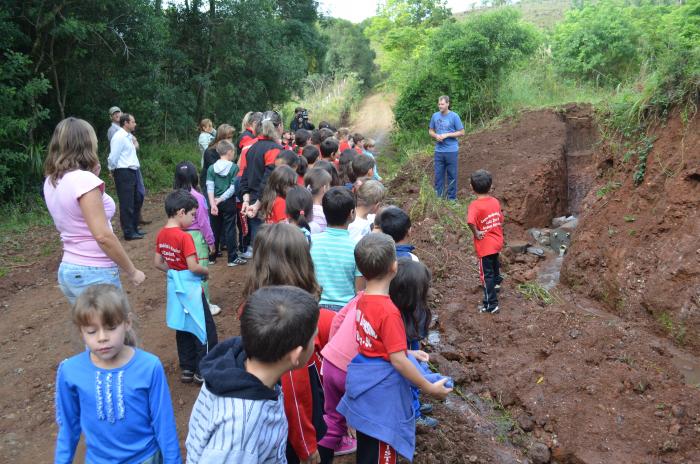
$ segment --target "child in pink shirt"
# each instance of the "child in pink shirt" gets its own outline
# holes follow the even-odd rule
[[[324,417],[327,427],[327,431],[324,437],[319,441],[319,445],[335,450],[337,455],[348,454],[356,450],[356,441],[348,435],[348,431],[345,419],[336,409],[345,392],[345,384],[348,365],[358,352],[358,343],[356,337],[355,318],[357,302],[365,292],[360,292],[334,316],[330,331],[330,339],[321,352],[323,358],[322,371],[324,395]]]

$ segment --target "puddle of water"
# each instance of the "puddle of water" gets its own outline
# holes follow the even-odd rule
[[[435,346],[439,345],[441,341],[440,331],[436,330],[430,330],[428,333],[427,340],[430,345]]]
[[[676,349],[672,349],[668,350],[672,353],[671,363],[679,370],[684,377],[686,384],[700,388],[700,360],[693,356]]]
[[[564,257],[551,253],[547,253],[544,261],[538,267],[538,273],[537,280],[545,289],[550,290],[554,288],[559,282],[561,269]]]

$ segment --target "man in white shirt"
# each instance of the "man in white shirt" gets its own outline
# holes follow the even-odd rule
[[[120,128],[119,121],[122,113],[119,107],[114,106],[109,109],[109,113],[111,120],[111,124],[107,133],[109,143],[114,135]]]
[[[120,222],[126,240],[142,239],[145,234],[138,229],[139,218],[144,196],[140,190],[142,184],[140,172],[140,164],[136,152],[138,144],[132,134],[136,126],[135,118],[128,113],[122,113],[119,121],[120,127],[110,139],[110,153],[108,159],[108,167],[113,175],[119,200]]]

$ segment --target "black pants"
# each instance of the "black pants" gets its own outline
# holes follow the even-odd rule
[[[317,446],[321,461],[320,460],[321,464],[330,464],[333,462],[334,454],[334,450],[320,446]],[[286,451],[286,456],[288,464],[300,464],[300,460],[294,451],[292,447],[288,441]]]
[[[137,233],[140,214],[144,199],[142,194],[139,191],[139,184],[138,171],[126,168],[121,168],[113,170],[113,175],[119,201],[120,221],[121,227],[125,237],[130,237]]]
[[[398,456],[395,449],[387,444],[357,430],[357,440],[356,463],[359,464],[396,464]]]
[[[483,305],[487,310],[491,310],[498,306],[498,300],[495,286],[501,284],[502,280],[500,273],[499,254],[497,253],[480,258],[480,271],[484,292],[484,296]]]
[[[236,230],[237,214],[235,198],[230,198],[218,205],[218,216],[210,215],[210,221],[215,240],[215,247],[217,252],[220,251],[222,244],[226,246],[228,254],[228,261],[231,262],[237,258],[237,234]]]
[[[207,338],[207,344],[202,344],[194,334],[184,331],[176,331],[176,340],[179,362],[181,369],[199,373],[199,363],[206,353],[214,347],[218,342],[218,338],[214,321],[209,308],[209,305],[202,291],[202,298]]]

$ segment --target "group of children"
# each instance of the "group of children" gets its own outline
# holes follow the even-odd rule
[[[375,177],[374,159],[350,148],[337,159],[340,143],[331,135],[316,145],[299,146],[289,157],[283,149],[252,150],[256,143],[244,137],[237,143],[245,159],[235,162],[234,145],[224,137],[213,146],[221,158],[207,167],[207,199],[199,190],[197,168],[187,161],[177,165],[173,192],[164,199],[168,220],[156,238],[154,266],[167,274],[166,325],[175,330],[181,382],[203,385],[191,413],[186,444],[188,463],[331,463],[334,456],[356,452],[356,463],[396,463],[399,454],[411,461],[414,452],[416,422],[435,427],[438,421],[427,416],[433,407],[420,401],[419,391],[441,400],[451,391],[451,380],[427,370],[428,354],[419,349],[432,318],[428,303],[431,275],[407,241],[412,223],[407,213],[397,206],[383,206],[385,188]],[[176,463],[181,461],[171,400],[162,366],[156,357],[136,348],[131,312],[122,291],[108,285],[98,285],[81,294],[72,309],[73,322],[79,327],[88,351],[60,363],[56,386],[56,412],[59,425],[55,462],[71,462],[81,431],[86,437],[88,462]],[[240,249],[232,238],[218,239],[213,217],[234,212],[234,222],[251,233],[250,267],[244,290],[245,301],[238,310],[241,336],[218,343],[213,315],[221,310],[209,302],[208,279],[210,258],[217,255],[217,244],[225,243],[230,257]],[[471,178],[477,198],[470,206],[468,218],[485,280],[483,312],[498,313],[497,292],[501,282],[498,270],[498,252],[502,243],[502,215],[498,201],[488,195],[492,180],[486,171],[477,171]],[[258,169],[253,163],[262,163],[258,196],[253,201],[250,186],[256,179],[234,180],[241,170]],[[253,112],[243,121],[251,140],[257,129]],[[219,234],[236,234],[224,225]],[[250,223],[256,219],[267,224],[258,227]],[[228,130],[219,126],[217,139]],[[274,117],[260,118],[275,125]]]

